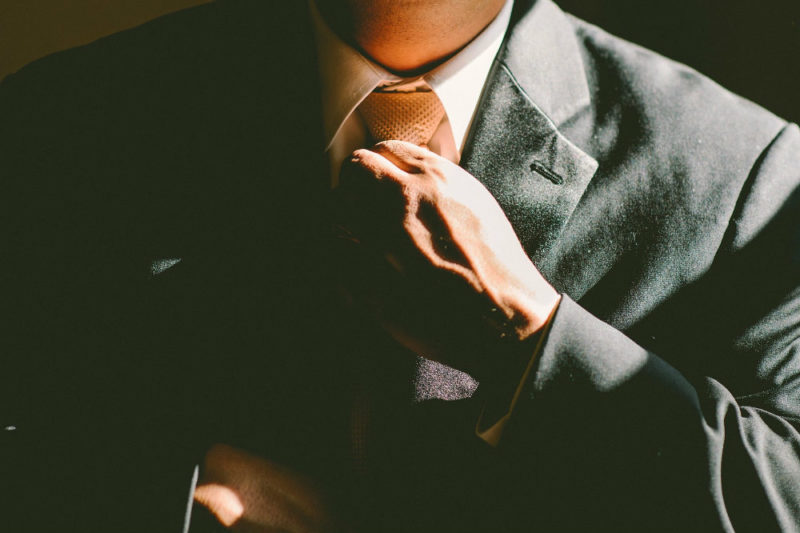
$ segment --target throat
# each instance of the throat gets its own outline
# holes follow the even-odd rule
[[[412,0],[316,0],[319,11],[329,26],[346,42],[374,61],[390,71],[403,76],[412,76],[428,70],[447,60],[470,42],[498,15],[506,0],[447,0],[439,2]]]

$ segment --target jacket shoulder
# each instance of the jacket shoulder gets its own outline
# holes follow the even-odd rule
[[[682,154],[688,158],[704,154],[741,171],[749,169],[757,157],[786,125],[786,121],[752,102],[733,93],[690,67],[662,56],[657,53],[614,36],[595,26],[570,16],[579,40],[593,98],[593,107],[600,123],[629,129],[638,133],[641,141],[656,149],[655,154]]]
[[[598,169],[580,203],[558,249],[562,280],[574,278],[577,269],[567,259],[585,249],[587,240],[598,239],[597,249],[603,248],[602,264],[608,273],[604,281],[617,287],[635,287],[626,294],[626,325],[635,321],[632,317],[649,312],[663,298],[706,275],[713,264],[738,249],[768,223],[800,183],[796,128],[767,110],[731,92],[691,68],[613,36],[585,22],[570,17],[579,45],[591,100],[583,112],[562,127],[566,136],[598,161]],[[593,286],[595,291],[601,282],[589,276],[584,287]],[[609,316],[610,312],[593,309],[600,316]],[[597,304],[608,310],[610,300]]]

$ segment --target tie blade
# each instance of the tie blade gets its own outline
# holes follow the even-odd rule
[[[439,125],[444,115],[444,109],[436,94],[431,91],[418,92],[372,92],[362,103],[359,110],[372,139],[377,142],[391,139],[407,141],[419,145],[424,145],[428,143]]]

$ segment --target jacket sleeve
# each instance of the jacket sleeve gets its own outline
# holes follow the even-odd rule
[[[0,508],[4,531],[46,531],[56,529],[93,530],[99,526],[116,531],[180,531],[193,464],[179,464],[173,449],[163,443],[171,434],[168,429],[158,434],[144,417],[132,418],[138,411],[155,420],[159,414],[143,407],[157,405],[137,393],[134,369],[147,366],[146,361],[122,361],[133,339],[122,334],[135,292],[143,286],[138,266],[126,251],[126,243],[110,215],[114,197],[104,194],[103,181],[113,181],[91,164],[108,156],[103,140],[109,133],[89,128],[93,121],[102,124],[104,102],[93,95],[73,72],[74,63],[52,56],[6,78],[0,85],[0,340],[0,474],[4,488]],[[174,471],[162,466],[174,459]]]
[[[578,531],[589,525],[599,531],[800,531],[800,270],[800,130],[790,124],[775,139],[756,165],[730,224],[726,243],[696,293],[703,297],[681,308],[680,317],[668,317],[676,326],[671,335],[684,341],[673,346],[692,344],[692,353],[652,352],[593,315],[566,294],[552,320],[506,419],[498,447],[526,472],[527,496],[536,501],[543,530]]]

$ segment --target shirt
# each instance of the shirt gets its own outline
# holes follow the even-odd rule
[[[332,187],[337,187],[340,167],[345,158],[356,149],[364,146],[368,139],[367,128],[356,109],[375,88],[391,86],[392,90],[414,90],[419,88],[432,90],[440,100],[446,113],[426,147],[455,163],[459,163],[462,149],[493,61],[501,46],[511,18],[513,0],[507,0],[496,17],[484,29],[456,54],[428,72],[411,78],[404,78],[393,73],[371,60],[343,41],[327,26],[313,1],[309,1],[311,18],[317,49],[322,105],[324,144],[329,161]],[[509,378],[507,383],[492,394],[476,425],[476,434],[489,444],[496,445],[520,393],[522,383],[531,370],[532,364],[541,347],[538,341],[533,356],[524,370],[522,382],[517,375]]]
[[[333,187],[338,183],[339,168],[346,157],[354,150],[363,146],[367,141],[366,128],[360,116],[355,111],[362,101],[377,87],[391,85],[394,90],[422,86],[433,91],[441,101],[445,111],[445,116],[428,144],[431,150],[456,163],[460,161],[460,154],[484,85],[493,61],[502,43],[510,19],[513,0],[507,0],[496,17],[483,31],[453,56],[427,73],[410,78],[402,78],[369,59],[339,38],[325,23],[312,0],[310,10],[317,48],[321,85],[324,143],[329,158]]]

